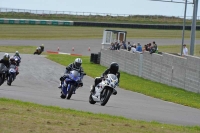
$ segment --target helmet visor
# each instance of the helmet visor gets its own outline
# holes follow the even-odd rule
[[[79,67],[81,66],[81,63],[77,62],[75,63],[76,67],[80,68]]]

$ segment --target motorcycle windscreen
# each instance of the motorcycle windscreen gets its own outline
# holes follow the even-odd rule
[[[17,67],[15,65],[11,64],[10,67],[11,68],[15,69]]]
[[[74,70],[70,72],[70,74],[73,78],[75,81],[79,76],[80,78],[80,73],[78,71]]]
[[[113,80],[116,80],[118,78],[113,74],[110,75]]]

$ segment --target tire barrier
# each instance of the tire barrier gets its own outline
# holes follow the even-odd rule
[[[97,53],[91,53],[90,60],[91,63],[100,64],[100,54],[101,56],[100,51],[97,55]]]
[[[0,24],[22,24],[37,25],[52,25],[57,26],[59,25],[62,26],[60,25],[65,26],[72,26],[74,22],[72,21],[66,21],[50,20],[45,20],[29,19],[14,19],[0,18]]]
[[[179,25],[167,24],[130,24],[116,23],[112,23],[104,22],[100,23],[96,22],[74,22],[74,26],[86,26],[101,27],[110,27],[125,28],[131,28],[146,29],[172,29],[181,30],[183,29],[183,25]],[[191,26],[190,25],[186,25],[188,26],[185,26],[186,31],[187,30],[191,30]],[[196,30],[200,30],[200,26],[196,26]]]
[[[94,53],[91,53],[90,60],[90,62],[94,62]]]

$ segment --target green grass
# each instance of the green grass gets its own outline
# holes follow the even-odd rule
[[[35,40],[42,39],[50,40],[59,39],[102,39],[103,35],[103,30],[106,29],[119,30],[123,30],[127,31],[127,39],[142,38],[169,38],[173,39],[182,37],[182,30],[172,30],[144,29],[140,29],[122,28],[94,27],[64,26],[52,26],[32,25],[18,25],[0,24],[0,39],[32,39],[37,39]],[[185,34],[185,38],[190,38],[190,31],[186,29]],[[200,31],[196,31],[196,38],[199,39],[200,37]]]
[[[151,97],[158,98],[163,100],[172,102],[200,109],[200,94],[195,93],[183,90],[183,89],[173,87],[162,84],[145,79],[132,75],[128,74],[124,72],[121,72],[120,85],[120,87],[125,89],[128,90],[141,93]],[[83,65],[84,70],[87,74],[89,76],[94,77],[92,78],[98,77],[105,71],[106,67],[101,66],[101,65],[90,63],[90,57],[82,56],[84,57],[80,57],[83,61],[82,67]],[[63,65],[66,66],[75,60],[77,57],[65,55],[48,55],[47,58]]]
[[[0,46],[0,52],[15,53],[15,51],[19,51],[20,53],[27,54],[33,54],[35,52],[36,48],[35,46]]]
[[[88,112],[78,111],[70,109],[65,109],[57,107],[49,106],[45,106],[27,102],[22,102],[17,100],[13,100],[2,98],[0,98],[0,128],[2,133],[8,133],[12,132],[19,133],[25,132],[46,133],[56,133],[60,132],[64,133],[104,133],[102,132],[109,133],[152,133],[200,133],[200,126],[182,126],[166,124],[162,124],[154,121],[150,122],[141,121],[133,120],[121,117],[108,115],[104,114],[95,114]]]
[[[169,53],[181,53],[181,45],[164,45],[162,46],[158,46],[159,50],[159,51]],[[194,54],[196,56],[200,56],[200,45],[195,45],[195,49]],[[185,46],[188,48],[188,53],[190,50],[190,46],[189,45]]]
[[[6,12],[8,13],[1,12],[0,17],[1,18],[11,18],[24,19],[28,19],[53,20],[78,21],[97,22],[106,22],[125,23],[130,23],[149,24],[183,24],[183,20],[184,19],[175,17],[159,16],[158,14],[158,16],[140,15],[122,16],[112,16],[108,15],[104,16],[96,15],[89,15],[85,16],[83,15],[79,15],[61,14],[63,13],[57,14],[50,14],[40,15],[28,13]],[[192,20],[186,20],[186,24],[189,25],[191,25]],[[200,23],[200,21],[197,20],[197,25],[199,25]]]

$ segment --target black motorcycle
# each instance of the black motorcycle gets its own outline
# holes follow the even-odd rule
[[[0,86],[4,83],[5,79],[7,76],[7,72],[8,70],[6,66],[2,63],[0,63]]]

